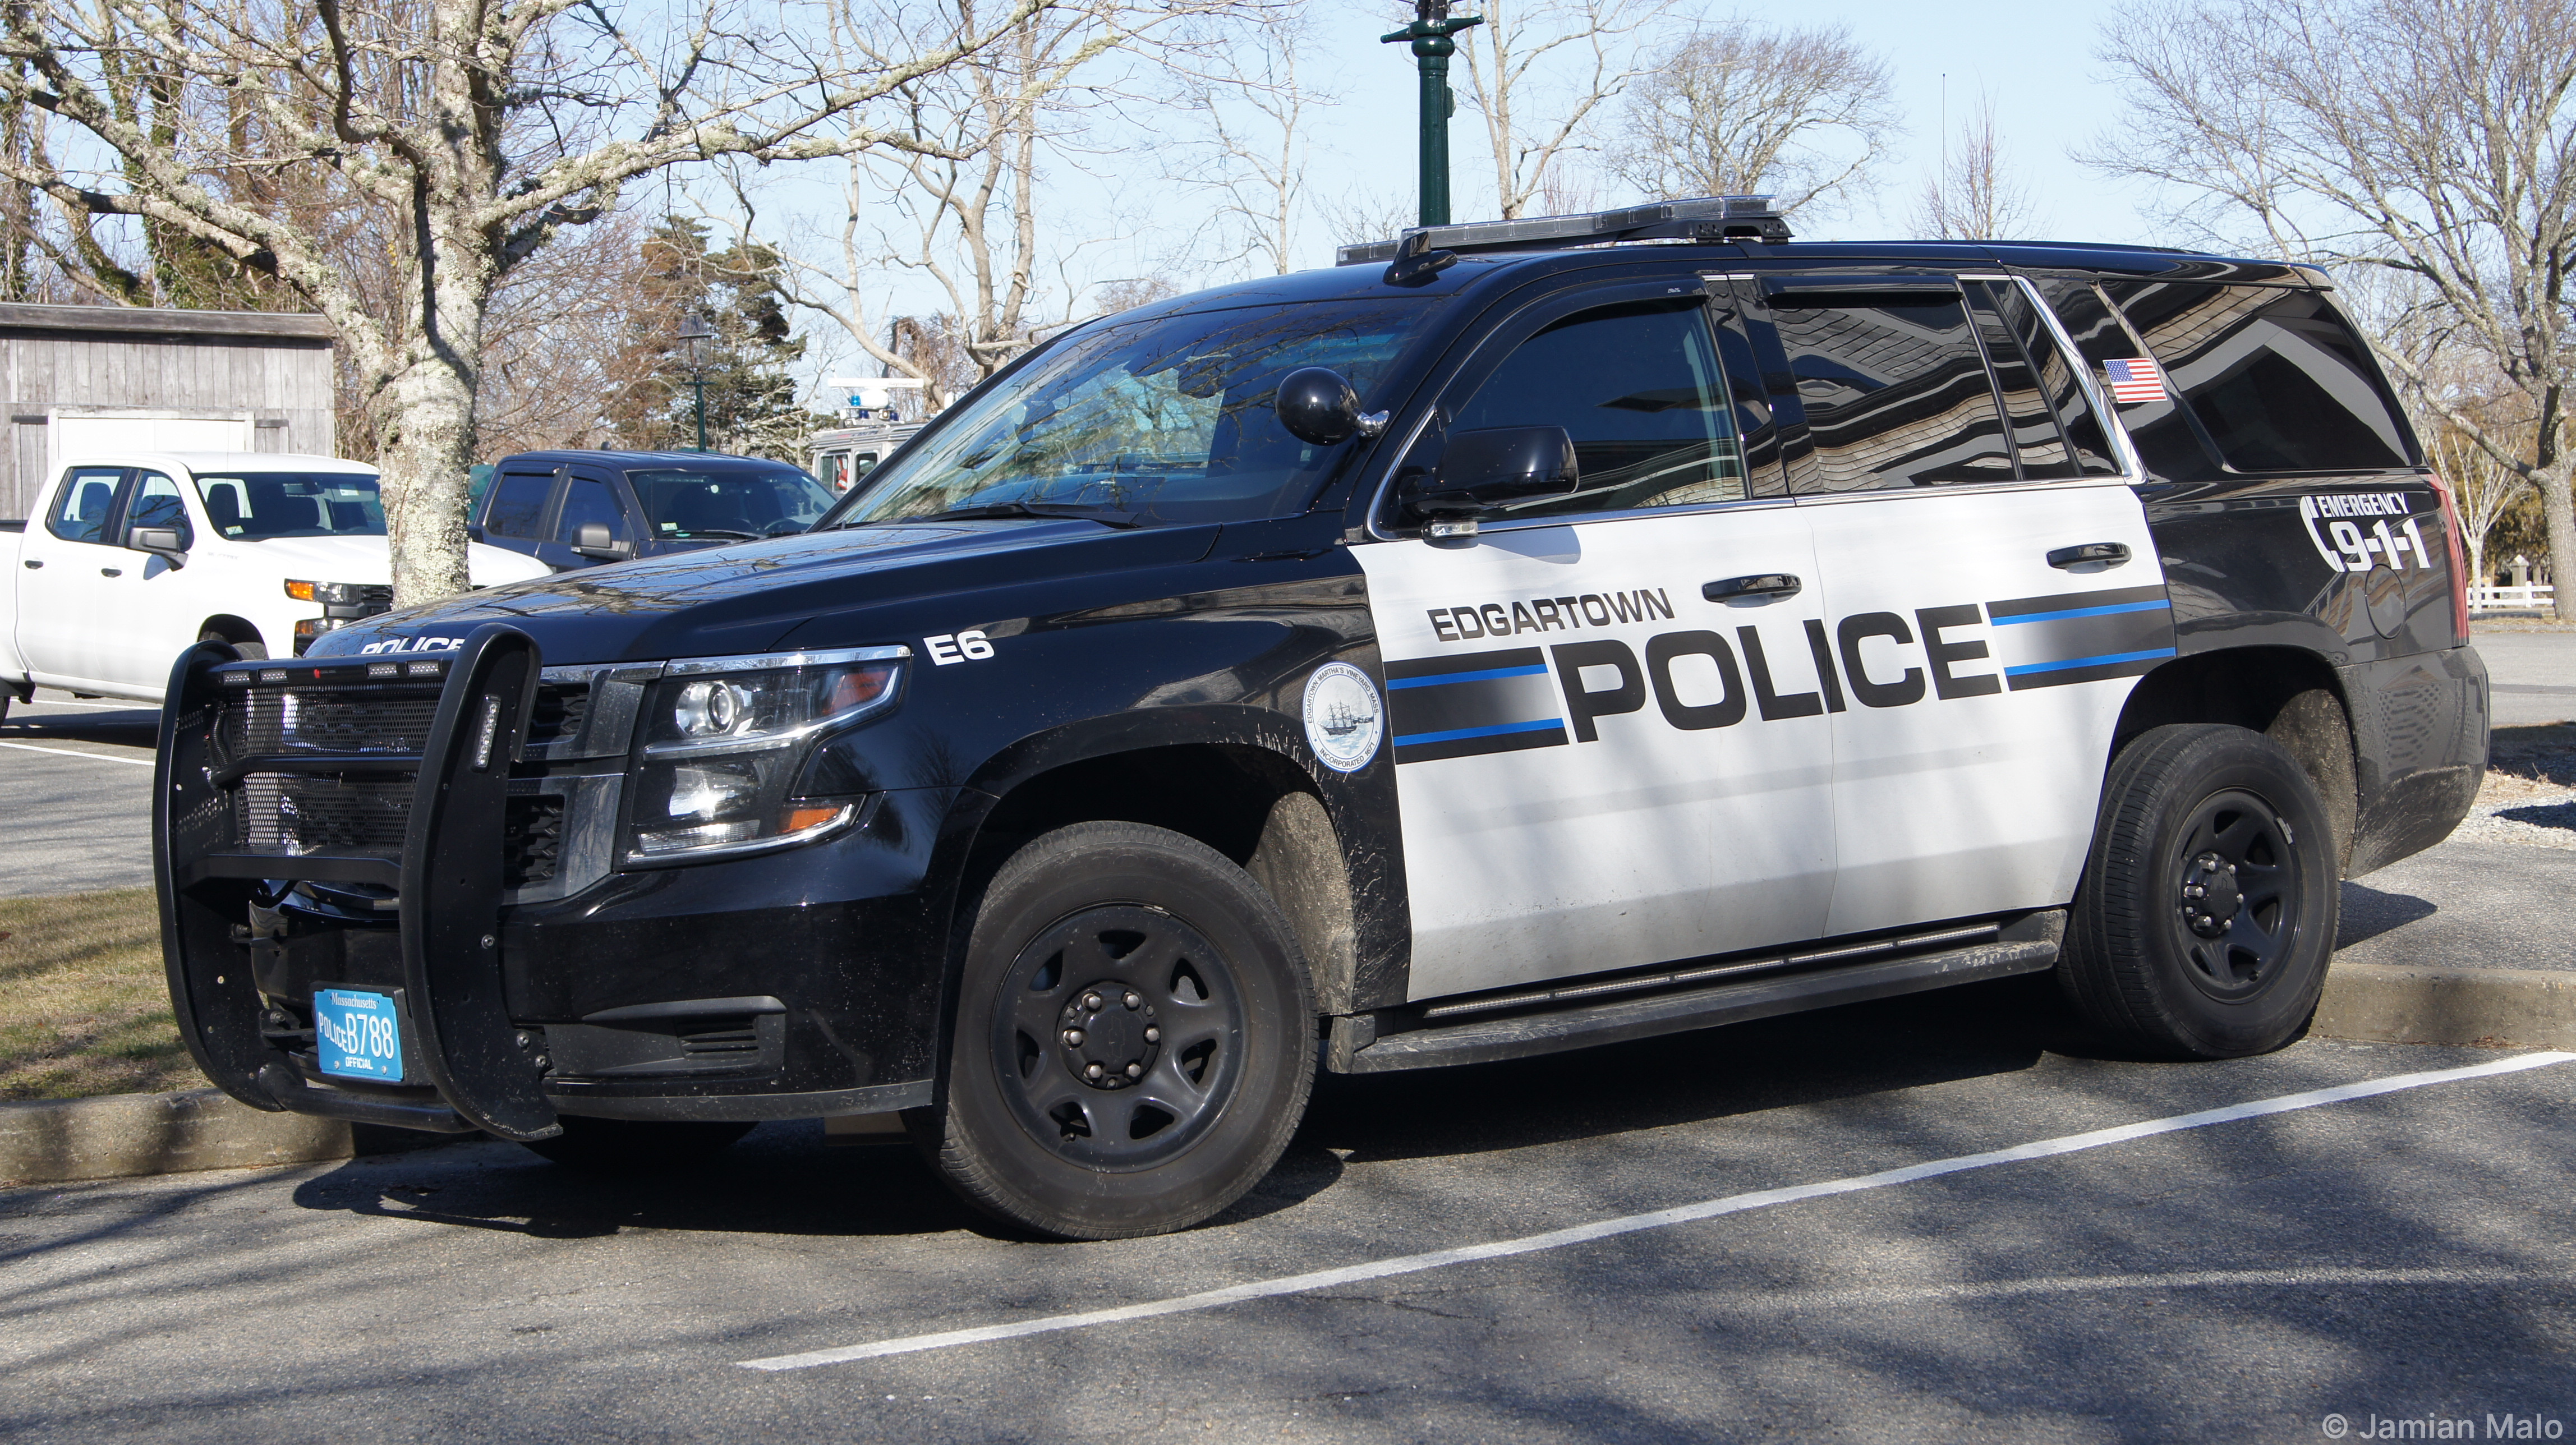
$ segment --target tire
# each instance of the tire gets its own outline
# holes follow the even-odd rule
[[[210,628],[201,632],[198,642],[229,642],[234,646],[241,660],[267,660],[269,654],[263,642],[235,642],[223,633]]]
[[[749,1122],[701,1122],[643,1121],[561,1116],[562,1134],[522,1145],[556,1164],[596,1173],[627,1174],[650,1172],[700,1161],[732,1145],[756,1126]]]
[[[1068,826],[1029,843],[1003,865],[979,901],[963,959],[943,1104],[906,1113],[907,1128],[949,1186],[967,1203],[1017,1228],[1063,1239],[1110,1239],[1174,1231],[1208,1218],[1243,1196],[1271,1170],[1304,1113],[1314,1068],[1312,991],[1303,962],[1277,906],[1241,868],[1208,847],[1177,833],[1128,822]]]
[[[2170,725],[2146,732],[2121,751],[2109,771],[2095,841],[2084,867],[2057,977],[2068,1000],[2089,1023],[2128,1046],[2162,1057],[2215,1059],[2266,1053],[2295,1039],[2313,1013],[2330,960],[2336,931],[2340,881],[2325,807],[2303,769],[2287,751],[2260,732],[2220,725]]]

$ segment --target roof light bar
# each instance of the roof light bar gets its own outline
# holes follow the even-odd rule
[[[1410,228],[1395,240],[1340,247],[1336,256],[1339,266],[1395,261],[1406,242],[1417,236],[1425,238],[1422,249],[1461,252],[1555,249],[1630,240],[1658,239],[1787,241],[1791,233],[1785,220],[1773,209],[1769,194],[1685,199],[1584,214]]]

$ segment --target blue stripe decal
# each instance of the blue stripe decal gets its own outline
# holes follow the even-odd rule
[[[1522,667],[1446,673],[1392,680],[1387,683],[1388,690],[1394,690],[1545,674],[1548,670],[1543,663]]]
[[[2024,614],[1992,619],[1992,625],[1998,626],[2170,609],[2169,599],[2148,601],[2041,613]]]
[[[2099,655],[2066,660],[2006,667],[2006,676],[2018,676],[2176,656],[2175,648],[2164,648],[2124,653]]]
[[[1393,746],[1403,747],[1482,737],[1531,732],[1563,727],[1562,718],[1510,723],[1455,730],[1397,736],[1392,739]]]

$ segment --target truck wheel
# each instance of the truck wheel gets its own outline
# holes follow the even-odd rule
[[[232,642],[241,660],[266,660],[269,654],[263,642],[236,642],[221,632],[210,628],[201,632],[198,642]]]
[[[1274,1165],[1304,1111],[1314,1071],[1311,988],[1290,931],[1273,902],[1244,871],[1210,848],[1174,832],[1128,822],[1068,826],[1031,842],[1008,860],[981,897],[964,960],[943,1106],[907,1112],[906,1125],[952,1189],[973,1206],[1020,1228],[1067,1239],[1105,1239],[1168,1232],[1206,1219],[1247,1193]]]
[[[2167,1057],[2220,1058],[2266,1053],[2293,1039],[2314,1011],[2333,949],[2340,884],[2325,809],[2304,770],[2282,747],[2257,731],[2218,725],[2169,725],[2146,732],[2121,751],[2109,771],[2096,837],[2081,877],[2058,977],[2071,1004],[2093,1025],[2132,1046]]]
[[[562,1133],[552,1138],[525,1142],[523,1146],[555,1163],[596,1173],[636,1173],[694,1162],[727,1148],[756,1126],[747,1122],[644,1121],[561,1116]]]

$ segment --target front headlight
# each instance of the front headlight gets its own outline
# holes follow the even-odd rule
[[[356,606],[365,603],[366,584],[288,580],[283,583],[286,595],[295,600],[319,603],[332,606]]]
[[[796,777],[814,743],[893,708],[899,689],[904,646],[672,662],[645,696],[642,747],[622,862],[631,865],[761,851],[811,841],[847,827],[858,815],[861,798],[791,798]]]

